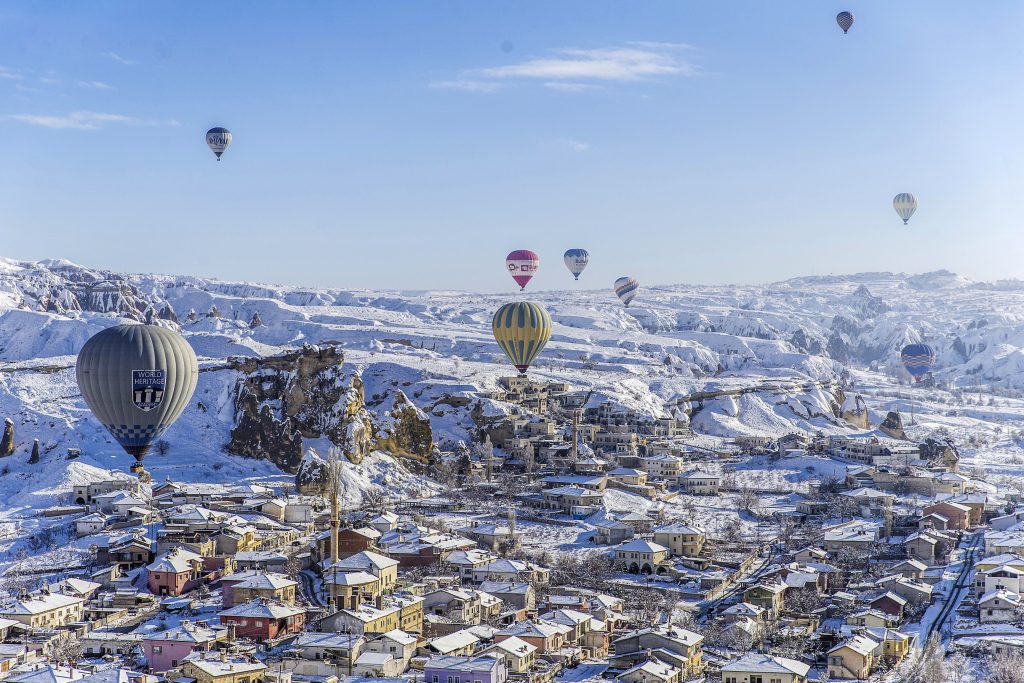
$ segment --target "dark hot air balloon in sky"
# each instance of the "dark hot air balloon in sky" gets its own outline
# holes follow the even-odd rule
[[[151,324],[122,324],[104,330],[91,337],[82,348],[77,358],[76,375],[79,388],[92,413],[136,461],[131,469],[142,477],[144,457],[153,444],[182,413],[192,396],[198,380],[198,365],[194,351],[185,339],[174,331]]]
[[[854,23],[855,18],[852,12],[846,11],[841,11],[836,17],[836,21],[845,34],[847,33]]]
[[[935,358],[935,354],[933,349],[929,345],[921,343],[916,343],[905,346],[901,352],[901,359],[907,371],[909,372],[916,382],[920,382],[931,370],[934,364]]]
[[[232,133],[225,128],[221,127],[214,127],[207,131],[206,136],[206,142],[215,155],[218,161],[220,160],[222,155],[230,145],[232,141]]]
[[[539,304],[530,302],[518,302],[502,305],[495,314],[492,323],[492,331],[496,341],[521,374],[525,374],[528,368],[550,339],[552,331],[552,321],[546,309]]]

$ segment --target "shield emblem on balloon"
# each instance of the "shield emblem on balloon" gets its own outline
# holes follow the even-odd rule
[[[166,369],[156,370],[132,370],[132,390],[133,404],[142,411],[149,411],[158,407],[162,401],[166,387]]]

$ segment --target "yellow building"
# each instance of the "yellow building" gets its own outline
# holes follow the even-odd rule
[[[185,677],[194,679],[196,683],[263,683],[267,669],[266,665],[257,661],[252,661],[247,657],[229,656],[224,653],[196,653],[188,656],[183,662],[182,672]]]
[[[365,603],[373,604],[381,594],[380,581],[377,577],[364,571],[352,571],[342,572],[339,568],[339,572],[325,571],[324,582],[335,605],[340,608],[355,609]]]
[[[81,620],[83,612],[84,600],[78,597],[44,591],[25,598],[17,599],[0,609],[0,616],[19,622],[31,628],[59,628]]]
[[[673,556],[698,557],[704,548],[705,540],[705,534],[701,529],[683,524],[675,523],[655,528],[653,538],[654,542],[668,548]]]

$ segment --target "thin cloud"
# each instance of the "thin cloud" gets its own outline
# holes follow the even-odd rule
[[[571,139],[565,139],[560,142],[575,152],[581,153],[589,151],[591,147],[590,143]]]
[[[435,81],[429,85],[434,88],[457,90],[468,92],[491,93],[495,92],[503,88],[503,84],[491,81],[486,81],[467,79],[455,79],[457,80]]]
[[[600,89],[616,83],[648,82],[659,78],[693,76],[698,71],[689,54],[695,48],[685,44],[646,41],[628,43],[620,46],[600,48],[561,48],[550,51],[548,55],[528,58],[514,63],[491,67],[463,70],[455,79],[435,82],[431,86],[473,92],[494,92],[507,85],[536,83],[547,89],[569,93],[581,93]]]
[[[594,84],[571,82],[550,81],[543,83],[543,87],[549,89],[564,92],[573,93],[588,92],[602,89],[602,86]]]
[[[124,57],[112,51],[109,51],[103,54],[108,58],[123,65],[130,66],[136,63],[132,60]]]
[[[156,127],[161,126],[179,126],[179,122],[175,120],[163,120],[143,119],[125,115],[86,111],[78,111],[63,115],[51,115],[23,114],[13,115],[9,118],[35,126],[53,129],[96,130],[111,125],[122,125]]]
[[[93,80],[89,81],[83,80],[79,80],[76,84],[80,87],[103,90],[112,89],[113,86],[104,82]]]
[[[22,73],[18,70],[7,67],[0,66],[0,79],[13,81],[22,80],[24,77]]]

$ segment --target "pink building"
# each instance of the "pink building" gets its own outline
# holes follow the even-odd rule
[[[211,650],[219,637],[223,637],[224,631],[216,631],[208,627],[204,622],[196,623],[183,620],[178,627],[146,637],[143,642],[143,649],[151,670],[155,672],[163,672],[180,666],[185,657],[194,652],[206,652]]]
[[[147,567],[148,574],[147,585],[151,593],[155,595],[166,595],[177,596],[197,586],[200,579],[203,562],[201,556],[181,548],[175,548],[159,557]]]

